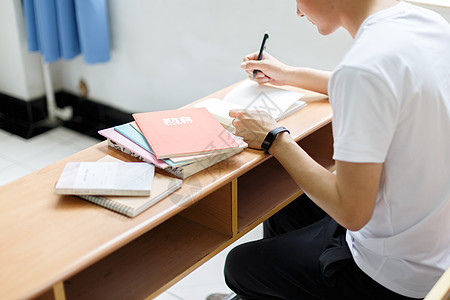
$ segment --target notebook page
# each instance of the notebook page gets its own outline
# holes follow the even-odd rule
[[[298,100],[304,96],[304,94],[298,92],[290,91],[266,85],[260,85],[254,81],[246,80],[230,91],[224,98],[225,101],[243,106],[247,109],[256,110],[262,110],[267,111],[270,115],[276,119],[282,117],[284,113],[288,111],[290,107],[294,105]]]

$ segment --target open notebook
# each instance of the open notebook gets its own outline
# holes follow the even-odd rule
[[[276,120],[280,120],[299,110],[307,104],[301,100],[304,94],[272,86],[264,85],[260,85],[254,81],[246,80],[231,90],[222,100],[215,98],[208,98],[194,105],[194,107],[203,107],[207,109],[226,129],[232,129],[232,119],[228,114],[231,109],[264,110]]]

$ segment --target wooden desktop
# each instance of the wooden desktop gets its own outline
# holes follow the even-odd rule
[[[105,141],[96,145],[21,178],[0,188],[0,220],[2,229],[0,235],[0,299],[150,299],[161,293],[299,196],[302,192],[279,163],[275,159],[259,150],[249,149],[185,179],[182,188],[133,219],[71,196],[59,196],[54,193],[54,186],[67,161],[95,161],[107,154],[126,161],[137,161],[133,158],[109,147]],[[335,167],[332,158],[331,109],[326,96],[304,90],[308,105],[279,123],[289,128],[294,139],[318,162],[331,170]],[[222,99],[232,86],[208,96]]]

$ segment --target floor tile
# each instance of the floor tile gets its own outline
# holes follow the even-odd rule
[[[3,158],[7,157],[13,160],[17,161],[21,161],[25,160],[34,155],[37,155],[55,147],[58,143],[49,139],[44,136],[37,136],[29,139],[25,139],[14,135],[12,135],[0,140],[0,154]]]
[[[9,168],[0,171],[0,186],[8,183],[11,182],[16,179],[26,175],[32,172],[33,170],[24,166],[16,164],[11,165],[7,167]]]
[[[11,135],[12,134],[8,132],[1,129],[0,130],[0,140]]]
[[[177,296],[187,300],[205,300],[207,296],[211,295],[209,294],[220,293],[227,294],[231,293],[231,290],[224,284],[206,284],[208,285],[203,285],[199,287],[188,287],[183,289],[179,291],[173,292],[172,293]]]
[[[80,147],[76,145],[69,144],[65,145],[58,145],[41,153],[35,154],[30,157],[24,162],[27,166],[36,170],[44,167],[74,154],[84,149],[84,148],[80,149]]]
[[[166,292],[157,297],[153,299],[156,300],[187,300],[189,299],[184,299],[170,293]]]
[[[81,134],[73,130],[63,127],[58,127],[56,128],[51,130],[43,134],[49,139],[55,141],[61,144],[64,144],[69,143],[74,139],[78,138]]]
[[[72,155],[99,142],[99,141],[93,138],[85,136],[79,133],[63,127],[59,127],[30,139],[26,139],[13,135],[0,132],[0,136],[3,134],[4,138],[0,140],[0,173],[2,167],[9,166],[11,163],[16,165],[16,173],[25,175],[26,173],[19,170],[28,170],[28,172],[34,171]]]
[[[177,294],[177,290],[185,288],[197,287],[206,285],[219,284],[224,283],[223,274],[223,268],[225,260],[225,257],[216,256],[201,266],[182,280],[169,289],[172,293]]]
[[[80,151],[90,147],[97,144],[97,143],[102,142],[99,140],[91,137],[80,135],[78,135],[71,140],[70,143],[74,148],[75,149],[80,149],[77,151]]]
[[[16,162],[9,159],[10,158],[5,158],[1,157],[1,154],[0,157],[0,172],[1,172],[5,169],[11,165],[12,165]]]

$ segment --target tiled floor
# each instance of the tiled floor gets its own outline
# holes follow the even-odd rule
[[[7,132],[0,130],[0,185],[5,184],[15,179],[27,174],[82,150],[99,142],[98,140],[83,135],[63,127],[59,127],[30,139],[25,139]]]
[[[4,131],[0,130],[0,186],[12,181],[27,174],[82,150],[99,142],[98,140],[83,135],[63,127],[59,127],[48,132],[27,140]],[[220,292],[226,293],[230,292],[223,279],[223,265],[227,254],[234,246],[243,242],[260,238],[262,235],[262,227],[260,225],[252,231],[193,272],[168,290],[156,298],[158,300],[202,300],[211,293]]]

